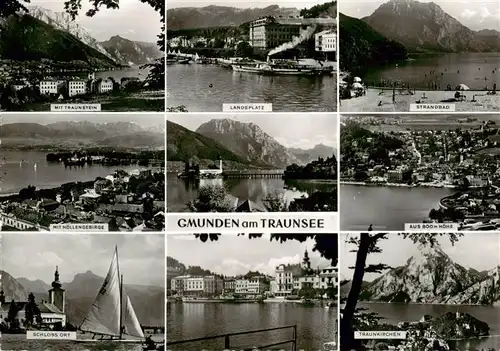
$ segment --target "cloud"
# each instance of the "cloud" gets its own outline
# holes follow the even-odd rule
[[[466,9],[460,14],[460,17],[466,19],[470,19],[474,17],[477,13],[477,12],[472,10]]]

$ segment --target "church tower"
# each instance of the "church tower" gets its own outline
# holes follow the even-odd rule
[[[307,249],[306,248],[303,259],[302,268],[306,271],[310,271],[311,269],[311,265],[310,258],[309,258]]]
[[[56,265],[56,270],[54,274],[54,280],[51,285],[52,287],[53,288],[49,290],[49,302],[57,307],[64,315],[65,311],[65,291],[66,290],[62,289],[62,285],[60,281],[59,280],[59,275],[58,268]]]

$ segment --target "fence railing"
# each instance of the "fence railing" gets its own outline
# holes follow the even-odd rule
[[[224,349],[231,349],[231,337],[235,336],[251,334],[260,333],[277,330],[292,329],[293,333],[291,339],[275,342],[270,344],[255,346],[248,348],[248,350],[263,349],[276,346],[287,344],[292,344],[292,351],[296,351],[297,347],[297,325],[291,325],[289,326],[270,328],[255,330],[233,333],[223,334],[214,336],[210,336],[186,340],[172,341],[167,341],[167,350],[171,346],[197,342],[208,340],[223,339],[224,341]]]

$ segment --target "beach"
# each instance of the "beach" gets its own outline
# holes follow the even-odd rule
[[[465,91],[461,92],[466,96],[466,101],[449,102],[454,97],[455,91],[442,91],[416,90],[413,95],[405,93],[404,95],[396,91],[396,100],[394,104],[392,101],[392,88],[373,88],[369,87],[366,91],[366,95],[359,97],[344,100],[340,100],[340,112],[410,112],[410,104],[414,104],[418,101],[427,104],[454,104],[456,112],[491,112],[500,110],[500,94],[494,95],[487,95],[485,91]],[[471,101],[473,98],[474,94],[476,102]],[[445,112],[448,110],[443,110],[439,112]],[[421,110],[427,112],[430,110]],[[437,112],[439,110],[432,110]]]

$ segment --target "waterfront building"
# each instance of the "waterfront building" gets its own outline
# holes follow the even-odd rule
[[[319,52],[336,52],[337,48],[337,36],[335,32],[331,30],[326,30],[315,34],[315,50]]]
[[[51,330],[55,327],[65,327],[66,323],[65,305],[66,301],[66,294],[59,279],[59,274],[57,266],[54,275],[54,279],[48,292],[49,300],[37,304],[40,311],[40,315],[43,325]],[[17,306],[18,312],[16,318],[19,322],[20,327],[24,328],[25,310],[28,301],[17,302],[13,301],[8,302],[3,290],[0,293],[0,323],[6,323],[11,305],[13,303]]]
[[[113,82],[110,80],[103,80],[99,82],[98,87],[98,92],[101,93],[105,93],[113,90]]]
[[[65,82],[61,80],[50,79],[52,80],[44,80],[40,81],[39,90],[40,88],[40,94],[44,95],[53,94],[58,94],[58,90],[61,85]]]
[[[263,277],[255,277],[250,279],[237,279],[235,282],[235,293],[237,294],[256,295],[260,295],[264,293],[267,289],[265,282]]]
[[[234,279],[225,279],[224,282],[224,293],[234,293],[236,288],[236,280]]]
[[[68,88],[69,96],[81,95],[86,93],[87,91],[87,82],[83,80],[70,80],[68,84]]]
[[[171,290],[176,292],[177,295],[184,296],[195,296],[199,297],[204,296],[216,296],[221,294],[224,286],[223,281],[220,277],[212,275],[210,276],[196,276],[186,275],[176,277],[171,280]]]
[[[268,16],[252,21],[250,24],[250,33],[249,37],[250,45],[256,48],[264,49],[265,50],[274,48],[282,44],[292,41],[293,37],[300,35],[301,23],[300,22],[287,23],[282,19]]]
[[[222,160],[218,160],[218,168],[212,169],[201,169],[200,168],[199,173],[201,177],[206,176],[218,176],[222,175],[223,171]]]
[[[274,281],[271,285],[271,293],[277,297],[284,297],[294,295],[303,288],[311,288],[324,290],[336,286],[338,281],[338,272],[337,267],[332,266],[321,269],[315,270],[311,268],[310,258],[306,249],[302,264],[292,264],[286,265],[282,264],[276,267],[276,276]]]

